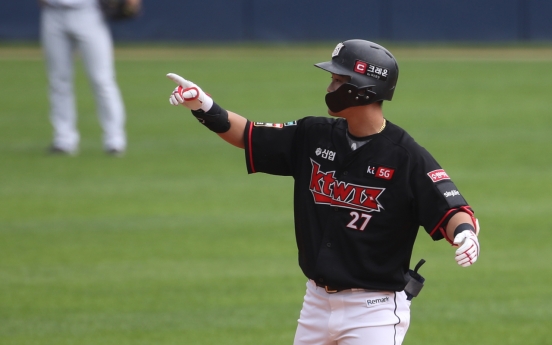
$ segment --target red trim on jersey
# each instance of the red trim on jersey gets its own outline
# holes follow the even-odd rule
[[[252,144],[252,134],[253,124],[251,123],[249,124],[248,143],[248,150],[250,167],[251,169],[251,173],[255,173],[256,171],[254,167],[253,159]]]
[[[446,233],[446,225],[444,222],[451,218],[455,214],[459,212],[464,212],[468,214],[471,218],[473,223],[473,226],[476,227],[476,220],[473,214],[473,212],[469,206],[462,206],[458,208],[451,209],[445,214],[436,226],[430,233],[429,235],[432,236],[437,232],[435,231],[440,231],[443,236],[450,244],[454,244],[453,239],[449,239]]]

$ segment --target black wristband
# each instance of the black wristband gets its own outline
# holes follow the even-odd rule
[[[198,121],[204,125],[212,131],[216,133],[222,133],[227,132],[230,128],[230,123],[228,119],[228,112],[217,104],[213,102],[213,104],[210,110],[206,112],[200,109],[191,111],[194,116],[198,119]]]
[[[460,224],[455,228],[453,236],[455,237],[460,233],[466,230],[470,230],[475,233],[475,229],[472,224],[467,223],[464,223]]]

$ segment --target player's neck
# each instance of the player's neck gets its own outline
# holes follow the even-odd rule
[[[355,107],[358,109],[351,109],[352,111],[346,116],[342,116],[347,120],[349,133],[356,137],[364,137],[378,133],[382,131],[385,125],[385,121],[381,107]]]

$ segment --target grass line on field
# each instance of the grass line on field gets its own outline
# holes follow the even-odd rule
[[[309,44],[303,47],[295,45],[262,45],[254,46],[232,45],[185,45],[180,43],[172,46],[160,45],[132,45],[120,44],[116,46],[115,53],[117,60],[124,61],[141,61],[156,60],[163,61],[205,59],[220,60],[220,56],[224,56],[226,60],[254,58],[265,57],[288,59],[323,59],[328,56],[333,43],[321,44]],[[407,60],[486,61],[552,61],[552,46],[524,47],[520,46],[504,47],[485,47],[473,46],[469,47],[439,46],[409,46],[397,44],[391,44],[387,46],[399,60]],[[23,60],[39,60],[43,59],[42,49],[38,46],[0,46],[0,61]]]

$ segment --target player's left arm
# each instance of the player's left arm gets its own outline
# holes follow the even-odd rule
[[[457,212],[448,222],[446,229],[446,234],[452,241],[454,246],[458,247],[455,253],[455,258],[458,264],[463,267],[466,267],[471,265],[477,261],[480,251],[480,245],[478,240],[479,226],[479,221],[466,212]]]

